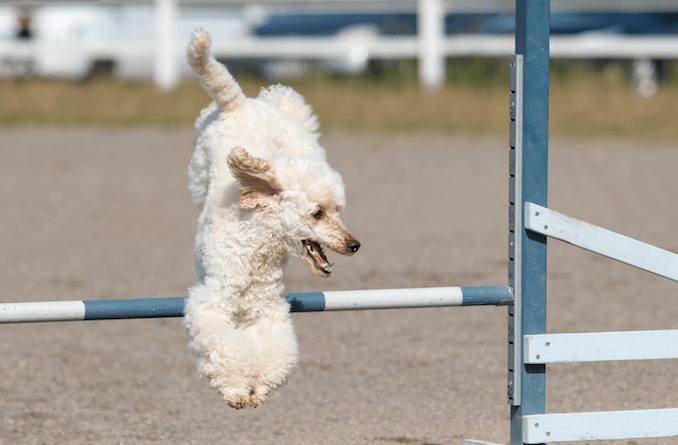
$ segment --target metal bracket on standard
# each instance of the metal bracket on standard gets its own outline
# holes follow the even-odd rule
[[[508,308],[508,371],[507,394],[508,402],[514,406],[520,404],[520,396],[521,386],[519,369],[522,365],[521,332],[521,288],[515,284],[522,282],[522,257],[523,213],[522,190],[523,138],[522,134],[523,104],[522,96],[523,84],[523,55],[517,54],[510,57],[510,126],[509,149],[509,269],[508,283],[514,292],[514,304]]]

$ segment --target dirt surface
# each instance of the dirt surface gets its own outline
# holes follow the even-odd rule
[[[233,411],[199,378],[179,319],[51,323],[0,326],[0,444],[457,444],[467,438],[507,444],[510,412],[506,401],[506,308],[482,307],[297,314],[293,315],[302,357],[287,386],[276,391],[262,408]],[[194,281],[192,247],[197,213],[186,190],[192,131],[23,128],[0,130],[0,302],[185,296]],[[507,138],[454,136],[431,133],[391,135],[334,132],[323,137],[330,161],[347,182],[348,205],[342,218],[364,245],[354,258],[329,257],[336,263],[332,277],[324,280],[313,275],[304,264],[294,259],[288,271],[288,291],[463,285],[505,284],[507,280]],[[549,206],[555,210],[677,252],[678,207],[675,200],[678,171],[678,144],[604,140],[552,140]],[[549,241],[549,332],[572,332],[677,328],[678,321],[677,284],[554,241]],[[550,366],[547,375],[547,411],[556,412],[678,407],[678,363],[671,361]],[[623,442],[669,444],[676,439]]]

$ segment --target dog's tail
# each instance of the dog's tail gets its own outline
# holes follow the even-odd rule
[[[233,77],[223,65],[210,55],[210,51],[211,39],[208,33],[200,29],[194,32],[192,38],[191,42],[187,48],[187,57],[189,64],[200,80],[204,88],[217,103],[222,111],[232,111],[244,105],[246,98],[240,87]]]

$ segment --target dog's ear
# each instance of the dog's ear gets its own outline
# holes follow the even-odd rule
[[[244,149],[240,147],[235,147],[229,154],[227,159],[229,168],[232,174],[240,182],[240,203],[242,208],[248,209],[252,209],[259,205],[263,205],[271,197],[280,193],[282,188],[277,179],[273,170],[270,165],[266,160],[252,156]]]

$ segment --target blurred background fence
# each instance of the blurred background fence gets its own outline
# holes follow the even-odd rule
[[[126,79],[153,78],[155,86],[162,91],[172,91],[189,71],[184,59],[184,49],[192,31],[200,26],[213,36],[213,53],[219,58],[229,59],[229,68],[256,72],[266,78],[301,77],[310,69],[320,68],[336,74],[353,75],[365,73],[375,61],[417,60],[417,79],[427,91],[436,91],[445,83],[447,59],[458,57],[504,57],[514,52],[514,0],[430,0],[390,1],[324,0],[306,1],[262,0],[256,3],[232,0],[158,0],[143,3],[115,0],[96,2],[30,1],[0,3],[0,77],[28,76],[82,78],[98,72]],[[552,5],[551,59],[628,59],[632,80],[643,97],[656,93],[664,62],[678,59],[678,0],[553,0]]]

